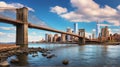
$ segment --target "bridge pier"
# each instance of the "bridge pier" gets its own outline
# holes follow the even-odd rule
[[[84,37],[82,38],[78,38],[78,44],[81,45],[85,45],[85,29],[79,29],[79,36]]]
[[[85,38],[79,38],[78,40],[78,44],[81,45],[85,45]]]
[[[16,15],[16,19],[22,22],[24,24],[18,24],[16,27],[16,45],[20,45],[22,47],[28,47],[28,22],[27,24],[28,20],[27,22],[28,14],[28,9],[24,7],[23,8],[17,9]]]

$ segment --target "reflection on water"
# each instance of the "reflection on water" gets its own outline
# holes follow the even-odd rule
[[[17,57],[20,61],[18,65],[19,66],[46,66],[65,66],[62,63],[62,62],[64,59],[68,59],[69,60],[69,64],[66,66],[120,66],[119,61],[120,63],[120,54],[119,49],[120,51],[120,45],[115,46],[109,45],[108,46],[106,45],[102,46],[104,45],[83,45],[79,46],[75,44],[29,44],[29,47],[39,47],[46,48],[52,50],[51,53],[55,54],[57,56],[50,59],[47,58],[42,56],[40,52],[38,52],[38,56],[34,57],[33,58],[31,54],[27,55],[23,55],[17,56]],[[12,63],[11,65],[13,65]]]
[[[21,54],[16,57],[19,59],[19,63],[18,66],[26,66],[28,64],[27,59],[28,61],[27,56],[26,54]]]

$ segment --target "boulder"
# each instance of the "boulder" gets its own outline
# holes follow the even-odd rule
[[[47,58],[51,58],[55,56],[55,54],[49,54],[48,53]]]
[[[42,56],[47,56],[47,53],[42,53]]]
[[[35,53],[31,56],[34,57],[39,56],[37,55],[39,54]]]
[[[66,59],[67,60],[63,60],[62,63],[65,65],[69,64],[69,61]]]
[[[20,61],[17,59],[11,59],[11,61],[9,62],[14,63],[18,63]]]
[[[10,67],[10,63],[9,65],[8,61],[5,61],[0,63],[0,67]]]

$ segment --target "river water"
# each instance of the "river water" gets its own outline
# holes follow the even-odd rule
[[[105,67],[106,66],[117,66],[119,67],[120,65],[120,45],[94,45],[95,44],[87,45],[83,45],[79,46],[76,44],[29,44],[29,47],[39,47],[46,48],[51,50],[51,53],[57,55],[54,57],[49,59],[43,56],[42,56],[40,52],[38,52],[38,56],[34,57],[33,58],[31,54],[27,55],[23,55],[19,56],[20,63],[18,64],[11,64],[11,66],[79,66],[83,67],[83,66],[87,67],[89,66],[94,67],[101,66]],[[67,65],[62,64],[62,61],[66,59],[69,60],[69,64]],[[17,56],[13,56],[9,58],[8,61],[10,61],[10,59],[14,58]]]

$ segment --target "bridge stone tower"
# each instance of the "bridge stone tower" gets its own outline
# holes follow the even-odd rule
[[[17,20],[22,22],[24,24],[20,24],[16,26],[16,44],[21,46],[22,47],[28,47],[28,20],[27,22],[28,16],[28,9],[25,7],[21,8],[16,10],[16,18]]]
[[[79,36],[83,37],[84,38],[79,38],[78,41],[79,45],[84,45],[85,43],[85,29],[79,29],[79,33],[78,31]]]

